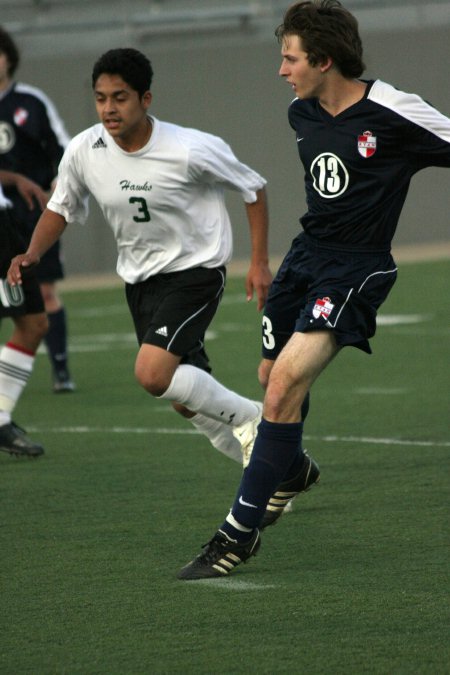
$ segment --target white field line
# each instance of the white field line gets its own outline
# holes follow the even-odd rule
[[[222,590],[245,591],[258,591],[274,588],[278,587],[273,584],[260,584],[232,579],[227,576],[222,578],[202,579],[195,580],[192,584],[192,581],[184,585],[191,587],[198,587],[198,585],[206,586],[210,586],[214,588],[219,588]]]
[[[202,435],[196,429],[189,429],[158,427],[122,427],[118,426],[104,427],[76,426],[46,427],[40,426],[38,427],[27,427],[27,432],[38,433],[53,433],[86,434],[91,433],[114,434],[134,434],[163,435]],[[341,442],[348,443],[418,447],[450,447],[450,441],[417,441],[405,439],[368,437],[361,436],[346,436],[330,435],[326,436],[304,435],[304,440],[331,443]]]
[[[99,352],[113,349],[137,349],[137,343],[135,334],[131,332],[125,332],[121,333],[95,333],[70,337],[69,350],[72,353],[76,353]],[[410,325],[429,321],[430,316],[420,315],[380,315],[377,319],[377,325],[387,327]],[[248,324],[232,323],[219,323],[215,326],[215,330],[207,330],[205,336],[207,340],[213,340],[218,339],[220,333],[240,333],[253,331],[253,327]],[[41,344],[38,350],[39,355],[46,354],[45,346]],[[84,311],[90,312],[92,310],[80,310],[78,316],[82,316]],[[101,310],[95,313],[97,316],[101,314]]]

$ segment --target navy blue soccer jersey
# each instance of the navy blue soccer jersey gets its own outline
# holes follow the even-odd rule
[[[294,100],[289,107],[289,122],[295,131],[299,154],[305,170],[305,182],[308,210],[300,220],[305,232],[316,239],[330,244],[361,250],[389,250],[412,177],[418,171],[429,166],[450,167],[450,120],[418,96],[400,91],[380,80],[367,82],[365,97],[335,117],[324,110],[317,99]]]
[[[47,192],[50,188],[51,184],[57,173],[58,165],[70,138],[54,105],[41,90],[22,83],[14,83],[0,98],[0,169],[21,173],[35,182]],[[32,215],[24,201],[13,187],[4,187],[5,194],[13,203],[15,215],[18,219],[35,221],[39,213]]]

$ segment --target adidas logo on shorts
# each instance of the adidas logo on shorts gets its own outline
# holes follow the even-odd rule
[[[163,336],[166,337],[168,336],[168,331],[166,326],[165,326],[158,328],[155,332],[155,333]]]

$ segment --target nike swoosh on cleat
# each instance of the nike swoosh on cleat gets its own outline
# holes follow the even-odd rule
[[[240,496],[238,501],[241,505],[246,506],[252,508],[259,508],[255,505],[250,503],[243,500],[242,496]]]

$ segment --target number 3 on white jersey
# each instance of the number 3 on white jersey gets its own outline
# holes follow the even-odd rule
[[[272,329],[272,324],[270,320],[267,316],[263,316],[262,322],[263,332],[263,344],[265,348],[270,350],[274,349],[275,345],[275,339],[272,332],[273,328]]]

